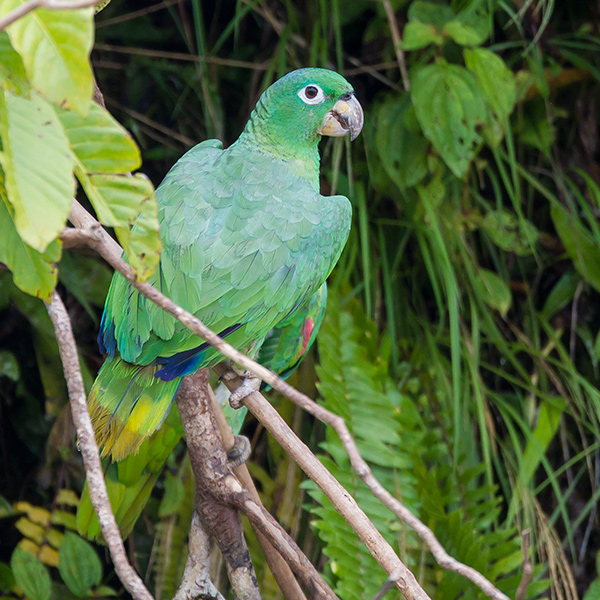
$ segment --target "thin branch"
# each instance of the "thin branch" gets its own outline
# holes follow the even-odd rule
[[[298,464],[320,487],[363,542],[377,561],[390,576],[400,569],[404,573],[395,583],[408,600],[429,598],[410,571],[405,567],[392,548],[359,507],[356,502],[306,446],[295,435],[279,415],[261,395],[251,394],[255,399],[254,410],[261,414],[260,420],[269,430],[275,421],[283,429],[279,441],[291,455],[293,446]],[[90,237],[90,245],[132,284],[140,293],[177,319],[192,331],[236,363],[251,371],[274,388],[294,401],[301,399],[302,404],[319,406],[309,398],[296,390],[275,374],[243,354],[222,339],[193,315],[170,300],[151,285],[137,281],[130,267],[121,257],[122,248],[101,228]],[[75,200],[69,218],[74,225],[82,228],[91,227],[98,222]]]
[[[210,578],[210,539],[201,522],[196,512],[194,512],[189,535],[188,554],[185,568],[181,582],[173,600],[193,600],[200,598],[214,600],[225,600],[223,596],[215,587]]]
[[[95,5],[101,0],[74,0],[69,2],[58,0],[30,0],[16,8],[0,19],[0,31],[2,31],[14,22],[37,8],[43,8],[53,10],[71,10],[84,8]]]
[[[405,55],[402,46],[402,41],[393,9],[389,0],[382,0],[391,34],[393,44],[405,91],[410,91],[410,82],[407,71]]]
[[[114,45],[112,44],[99,43],[95,45],[95,50],[101,50],[123,54],[145,56],[153,58],[163,58],[169,60],[177,60],[187,62],[216,64],[236,68],[240,68],[259,71],[265,71],[269,68],[267,63],[256,63],[240,60],[223,58],[215,56],[207,56],[187,53],[157,50]]]
[[[255,529],[255,533],[273,575],[286,600],[306,600],[306,596],[302,590],[288,564],[259,529]],[[213,391],[209,386],[208,390],[213,410],[225,448],[227,452],[235,445],[235,438]],[[233,472],[241,483],[258,505],[263,506],[259,495],[245,463],[233,468]]]
[[[109,549],[118,576],[126,589],[135,600],[152,600],[152,596],[128,561],[121,535],[111,508],[92,425],[87,408],[86,395],[80,368],[77,350],[69,316],[61,299],[55,290],[51,303],[46,305],[55,330],[65,377],[67,384],[73,419],[76,428],[87,477],[91,502],[97,514],[103,535]]]
[[[225,561],[230,580],[235,597],[244,600],[261,600],[261,597],[238,511],[225,500],[231,491],[230,487],[234,484],[241,490],[241,486],[235,480],[228,467],[227,458],[215,419],[212,413],[211,401],[207,391],[209,384],[209,373],[207,369],[201,369],[194,374],[183,378],[176,400],[184,430],[188,450],[196,482],[196,511],[206,532],[214,537]]]

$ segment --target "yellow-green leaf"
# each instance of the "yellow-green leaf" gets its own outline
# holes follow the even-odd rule
[[[15,94],[24,95],[29,95],[29,86],[21,57],[14,49],[11,44],[7,32],[0,32],[0,86],[5,87]]]
[[[21,56],[31,85],[47,99],[58,106],[75,110],[83,114],[87,113],[93,93],[93,78],[89,57],[94,40],[93,19],[94,10],[92,6],[74,10],[51,10],[39,8],[23,16],[8,27],[7,31],[13,46]],[[0,17],[25,4],[27,0],[0,0]]]
[[[449,37],[458,44],[464,46],[475,46],[480,44],[484,41],[486,36],[480,32],[466,24],[458,20],[454,20],[445,24],[442,30],[442,35]]]
[[[3,168],[8,199],[14,210],[14,221],[17,229],[24,242],[40,252],[44,252],[48,246],[60,233],[64,227],[71,206],[75,188],[73,173],[73,161],[67,138],[52,106],[39,96],[33,93],[30,99],[15,96],[5,90],[0,90],[0,134],[2,142],[0,161]]]
[[[44,300],[49,300],[57,280],[57,269],[56,264],[60,259],[62,248],[60,241],[54,241],[49,245],[44,253],[40,253],[23,242],[16,230],[11,212],[0,185],[0,241],[0,262],[5,263],[12,272],[15,285],[26,293],[39,297]]]
[[[93,103],[87,116],[84,117],[72,111],[58,110],[57,113],[63,125],[73,152],[82,164],[87,173],[104,173],[123,174],[137,169],[141,164],[141,158],[139,150],[130,134],[104,109],[97,104]]]
[[[138,278],[142,281],[146,280],[152,273],[159,260],[161,244],[158,234],[158,211],[152,184],[143,174],[130,175],[98,174],[89,176],[78,166],[76,172],[97,214],[99,220],[104,224],[115,228],[115,233],[125,252],[128,261]]]
[[[477,274],[475,284],[477,295],[490,307],[496,310],[504,317],[507,313],[510,307],[512,299],[510,288],[506,282],[495,273],[486,269],[480,268]]]
[[[403,33],[402,45],[403,49],[408,51],[422,48],[431,44],[441,45],[444,40],[433,24],[425,23],[418,21],[412,21],[406,24]]]

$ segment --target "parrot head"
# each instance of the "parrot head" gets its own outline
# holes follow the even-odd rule
[[[351,140],[355,139],[361,131],[364,121],[363,110],[355,96],[352,86],[339,74],[329,70],[317,68],[305,68],[290,72],[270,86],[261,96],[246,128],[250,132],[259,132],[263,142],[267,142],[273,147],[281,150],[295,148],[300,151],[302,147],[315,147],[322,135],[336,137],[349,135]]]

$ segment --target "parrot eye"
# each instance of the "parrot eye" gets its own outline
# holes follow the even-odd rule
[[[307,104],[314,105],[322,103],[325,99],[325,95],[323,91],[318,85],[310,84],[301,89],[298,93],[298,96]]]

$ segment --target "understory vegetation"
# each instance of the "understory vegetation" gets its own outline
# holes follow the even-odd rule
[[[101,361],[95,338],[112,271],[96,255],[62,249],[60,239],[78,178],[77,197],[114,231],[143,279],[158,261],[157,216],[151,192],[182,153],[201,140],[218,137],[227,145],[235,141],[261,91],[289,70],[310,65],[338,70],[353,84],[366,114],[363,132],[351,147],[347,139],[322,141],[322,192],[347,194],[354,207],[350,241],[330,280],[329,306],[315,349],[289,381],[344,418],[377,479],[432,529],[449,554],[479,570],[513,599],[527,558],[535,567],[524,598],[600,598],[600,268],[600,163],[599,159],[600,9],[596,1],[513,0],[306,0],[241,0],[230,2],[114,0],[96,15],[91,66],[107,108],[86,108],[93,89],[92,69],[57,52],[42,74],[33,58],[38,22],[31,19],[0,34],[0,262],[7,266],[0,273],[0,598],[108,598],[121,590],[105,550],[75,535],[74,511],[84,482],[54,332],[42,302],[57,284],[72,319],[88,390]],[[264,430],[249,418],[243,430],[254,446],[249,466],[265,503],[344,600],[373,598],[386,577],[345,521]],[[373,496],[354,472],[336,434],[272,392],[269,399],[358,502],[434,600],[484,597],[477,587],[438,566],[421,540]],[[169,459],[143,515],[127,542],[131,558],[158,600],[172,598],[182,574],[193,507],[192,474],[183,442]],[[91,7],[68,18],[58,11],[39,11],[45,20],[62,14],[70,41],[84,49],[93,40]],[[248,539],[264,599],[281,597],[249,527]],[[215,556],[215,583],[226,590],[226,573]],[[128,225],[142,213],[149,227],[132,231]],[[18,0],[0,0],[0,17],[19,4]],[[38,143],[37,131],[47,124],[55,133]],[[53,91],[71,80],[66,102]],[[92,148],[103,148],[103,161],[92,161]],[[71,573],[65,564],[80,560],[81,571]],[[146,176],[126,177],[141,166]]]

